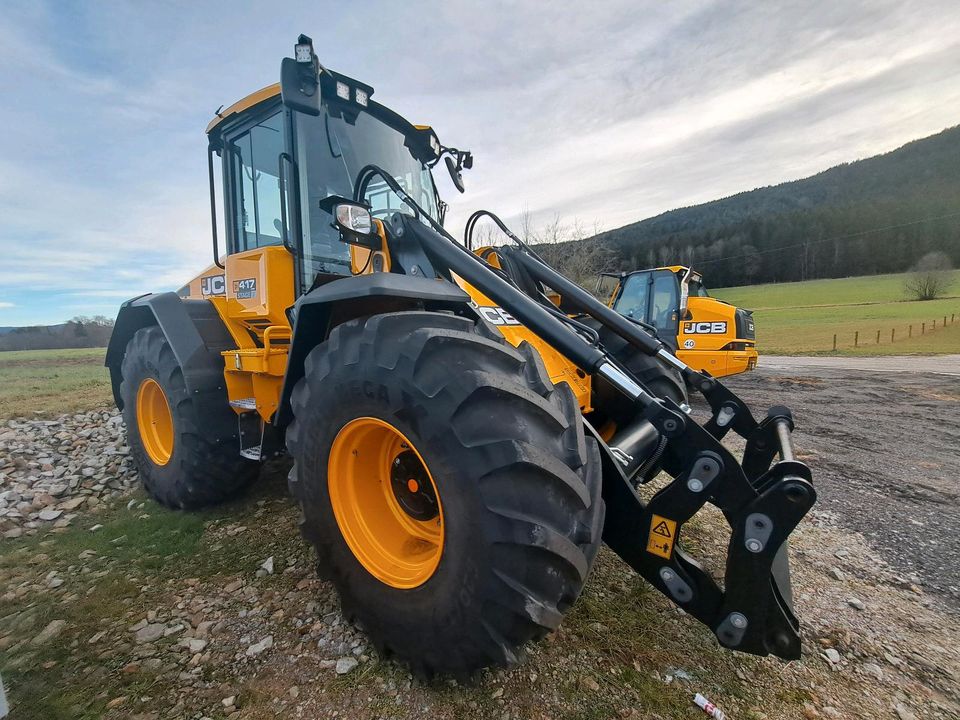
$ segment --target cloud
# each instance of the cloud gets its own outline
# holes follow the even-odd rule
[[[471,210],[486,206],[513,223],[527,209],[539,226],[559,215],[609,229],[665,210],[817,172],[831,165],[887,150],[955,123],[960,114],[960,44],[960,8],[948,0],[909,4],[885,0],[818,4],[699,1],[672,3],[608,0],[583,8],[541,3],[411,2],[404,6],[408,18],[430,18],[430,39],[418,43],[384,22],[396,9],[383,1],[350,5],[310,0],[280,16],[269,6],[232,6],[228,13],[204,3],[170,5],[26,3],[10,5],[0,18],[0,83],[8,96],[0,142],[0,242],[0,286],[16,306],[4,308],[15,323],[55,322],[74,314],[110,313],[125,296],[175,288],[211,262],[204,127],[215,109],[277,79],[279,63],[300,31],[314,34],[323,63],[374,85],[377,99],[414,121],[433,125],[444,142],[475,151],[475,168],[466,174],[467,195],[457,195],[441,168],[436,181],[449,204],[448,227],[457,235]]]
[[[6,309],[16,307],[15,303],[4,301],[0,301],[0,309]]]

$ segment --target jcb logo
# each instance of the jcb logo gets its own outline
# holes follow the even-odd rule
[[[225,280],[224,275],[220,275],[201,277],[201,292],[203,296],[214,295],[225,295]]]
[[[726,333],[728,323],[724,322],[688,322],[684,323],[683,330],[683,334],[722,334]]]
[[[484,306],[477,306],[476,308],[483,318],[494,325],[500,326],[505,325],[512,325],[517,326],[522,324],[517,320],[508,312],[502,308],[498,307]]]

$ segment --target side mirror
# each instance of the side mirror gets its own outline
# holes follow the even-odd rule
[[[459,164],[454,161],[449,155],[445,157],[445,163],[451,178],[457,190],[461,193],[465,193],[465,188]]]
[[[327,198],[335,201],[324,208],[325,203],[321,203],[322,209],[331,209],[334,221],[333,225],[340,233],[340,241],[373,250],[381,250],[381,239],[373,225],[372,217],[368,208],[361,204],[339,198]]]
[[[319,75],[322,69],[313,48],[312,38],[301,34],[295,46],[295,58],[283,58],[281,65],[281,98],[284,105],[294,110],[310,115],[317,116],[321,111],[321,97]]]

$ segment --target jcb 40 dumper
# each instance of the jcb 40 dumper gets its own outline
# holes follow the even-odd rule
[[[663,341],[672,346],[678,357],[695,370],[705,370],[714,377],[728,376],[752,370],[756,366],[758,357],[754,320],[752,312],[709,296],[701,274],[689,267],[677,265],[622,273],[601,273],[597,286],[598,293],[605,277],[617,280],[610,294],[610,305],[620,314],[652,327]]]
[[[293,57],[282,60],[281,81],[221,111],[208,128],[214,263],[179,291],[137,297],[122,305],[105,359],[144,486],[161,504],[192,509],[234,496],[257,477],[262,459],[287,451],[293,458],[288,487],[302,511],[302,533],[316,550],[321,572],[337,587],[345,616],[361,624],[381,653],[398,655],[421,673],[465,673],[488,665],[513,663],[522,645],[555,629],[581,593],[602,541],[667,597],[713,630],[721,645],[746,652],[794,659],[800,655],[798,624],[791,607],[786,539],[816,500],[809,469],[792,456],[790,411],[775,407],[761,421],[717,380],[692,370],[639,327],[545,265],[524,243],[470,252],[443,229],[444,207],[430,171],[442,158],[459,188],[471,154],[442,144],[431,127],[413,125],[372,99],[374,88],[320,66],[309,38],[301,36]],[[720,507],[733,530],[721,586],[683,550],[684,524],[708,502]],[[653,393],[652,369],[661,388],[696,387],[713,413],[702,425],[668,391]],[[219,259],[214,176],[219,157],[227,253]],[[662,488],[645,504],[634,488],[663,471]],[[740,462],[720,442],[730,430],[747,439]]]

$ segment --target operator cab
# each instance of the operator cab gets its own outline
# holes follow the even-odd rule
[[[699,274],[684,266],[672,266],[640,271],[623,275],[603,274],[609,277],[619,277],[619,281],[611,305],[619,313],[655,328],[660,339],[675,350],[680,321],[686,314],[688,296],[703,297],[709,296]]]
[[[321,66],[312,108],[287,97],[288,68],[281,68],[282,82],[262,89],[221,112],[208,126],[211,202],[215,201],[213,155],[221,157],[227,256],[263,248],[285,247],[295,260],[296,296],[324,281],[356,272],[356,249],[343,242],[333,220],[334,198],[365,204],[373,218],[385,219],[393,213],[416,214],[381,178],[374,177],[366,185],[361,198],[357,196],[355,184],[365,166],[376,165],[384,169],[435,221],[442,223],[445,209],[430,171],[445,154],[456,185],[463,186],[458,170],[473,163],[469,153],[443,147],[429,126],[416,126],[371,98],[374,88]],[[315,62],[311,44],[308,56]]]

